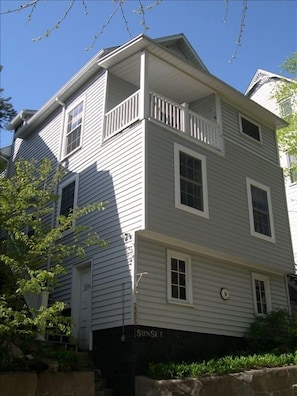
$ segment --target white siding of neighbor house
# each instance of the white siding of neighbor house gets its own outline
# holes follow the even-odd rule
[[[191,252],[178,249],[174,246],[166,246],[140,237],[137,241],[137,272],[148,272],[148,275],[142,277],[138,287],[137,300],[137,324],[141,325],[212,334],[216,334],[232,336],[242,336],[254,318],[254,309],[251,276],[251,272],[248,268],[211,259]],[[180,305],[167,302],[166,253],[168,248],[190,255],[192,266],[193,306]],[[288,306],[284,276],[262,273],[269,276],[270,287],[272,302],[272,309],[289,308]],[[223,300],[220,295],[221,287],[229,290],[230,296],[229,300]]]
[[[295,270],[297,273],[297,182],[291,184],[286,186],[287,200],[289,217],[291,233],[293,248],[294,252],[295,268],[296,266]]]
[[[175,134],[152,123],[148,127],[146,150],[147,160],[147,204],[146,209],[147,229],[155,232],[205,247],[211,250],[249,261],[252,265],[264,265],[284,273],[292,271],[293,258],[291,252],[290,238],[285,195],[282,179],[282,171],[280,167],[253,153],[243,145],[236,144],[226,139],[226,151],[225,156],[216,154],[204,148],[200,145],[194,145],[180,134]],[[175,207],[174,162],[174,141],[182,146],[189,148],[206,157],[208,192],[209,219],[203,218]],[[276,237],[276,242],[272,243],[250,235],[249,213],[248,209],[246,179],[247,177],[270,188]],[[236,140],[246,140],[241,135]],[[255,151],[259,148],[256,142]],[[265,147],[261,150],[265,153]]]
[[[279,79],[274,79],[274,80],[261,84],[249,95],[253,100],[261,105],[275,114],[279,114],[279,107],[276,100],[274,96],[276,92],[276,87],[277,87],[279,83]]]

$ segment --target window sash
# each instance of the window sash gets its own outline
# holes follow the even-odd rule
[[[68,216],[71,210],[72,212],[74,208],[75,188],[75,180],[73,181],[62,188],[61,197],[60,211],[60,215],[67,216]]]
[[[261,274],[252,273],[252,285],[253,289],[254,307],[255,314],[261,315],[265,315],[269,313],[271,310],[270,288],[269,285],[269,277],[266,276]]]
[[[81,102],[76,106],[72,109],[72,110],[68,112],[67,117],[67,121],[66,142],[66,155],[69,154],[81,145],[82,119],[83,121],[83,102]]]
[[[171,251],[167,251],[167,278],[168,282],[167,295],[168,302],[172,302],[180,304],[192,304],[192,297],[191,274],[191,261],[189,256],[177,252]]]
[[[261,142],[261,130],[260,125],[259,125],[246,117],[242,115],[239,115],[240,123],[240,130],[244,135],[248,136],[253,139],[257,141]]]
[[[78,174],[61,183],[59,187],[59,196],[57,212],[57,223],[59,216],[69,216],[70,212],[74,211],[77,205],[79,175]],[[68,231],[75,226],[75,223],[73,221],[72,227]]]
[[[175,143],[174,142],[175,186],[175,207],[206,218],[209,218],[208,205],[207,181],[206,168],[206,158],[199,153]]]
[[[203,211],[203,197],[202,174],[202,165],[200,160],[180,151],[180,195],[181,193],[180,199],[182,204],[192,207],[201,211]]]
[[[271,242],[275,242],[275,238],[272,208],[270,192],[269,188],[257,182],[247,178],[247,195],[249,216],[250,226],[250,231],[251,235],[256,236],[263,239]]]
[[[256,233],[257,232],[271,237],[270,219],[267,192],[253,185],[251,185],[252,204],[253,208],[254,229]]]

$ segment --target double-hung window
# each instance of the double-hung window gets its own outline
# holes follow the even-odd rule
[[[268,277],[261,274],[252,273],[252,284],[254,304],[254,308],[255,314],[262,315],[268,314],[271,310],[271,303],[270,294],[269,279]]]
[[[168,249],[167,254],[167,298],[168,302],[172,302],[182,304],[186,304],[190,305],[193,303],[192,292],[191,260],[190,256],[177,252]]]
[[[84,103],[85,102],[81,101],[73,107],[67,112],[66,123],[65,149],[65,157],[81,146],[82,136],[83,111],[84,107]]]
[[[67,180],[60,184],[59,191],[58,212],[58,216],[63,216],[67,217],[68,215],[74,211],[77,204],[78,181],[78,176],[75,176],[68,180]]]
[[[174,145],[175,177],[175,206],[180,209],[208,218],[209,214],[208,209],[207,177],[206,174],[206,157],[194,151],[175,143]]]
[[[261,142],[261,130],[260,125],[259,125],[252,120],[240,114],[239,113],[240,131],[241,133],[257,141]]]
[[[272,210],[270,191],[269,187],[267,187],[257,182],[247,178],[247,192],[249,215],[250,225],[250,229],[251,235],[273,242],[275,242],[275,237]]]

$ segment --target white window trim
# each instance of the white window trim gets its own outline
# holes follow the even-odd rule
[[[205,156],[183,146],[177,143],[174,143],[174,167],[175,189],[175,207],[188,212],[208,219],[209,217],[208,194],[207,181],[206,160]],[[181,203],[180,194],[180,162],[179,153],[183,152],[201,161],[202,169],[202,180],[203,202],[203,206],[204,210],[202,211],[183,204]]]
[[[257,301],[255,284],[255,280],[259,280],[264,282],[265,294],[267,309],[267,313],[271,312],[272,308],[271,298],[270,289],[270,284],[269,277],[265,275],[257,273],[251,273],[252,285],[254,307],[254,311],[257,316],[258,315],[265,316],[265,314],[261,313],[258,312]]]
[[[275,243],[275,234],[273,216],[271,197],[270,188],[266,186],[247,177],[246,179],[247,191],[247,196],[249,216],[250,227],[250,231],[251,235],[267,241]],[[268,206],[269,214],[270,228],[271,232],[271,236],[266,235],[255,231],[254,224],[253,207],[252,202],[252,198],[251,187],[252,185],[264,191],[266,191],[267,195]]]
[[[82,147],[83,139],[84,120],[85,114],[85,96],[84,96],[77,99],[65,110],[65,114],[63,135],[63,149],[62,151],[63,155],[62,160],[64,160],[76,152]],[[79,146],[74,149],[74,150],[67,154],[66,152],[67,144],[67,134],[68,116],[71,111],[78,105],[80,104],[81,102],[83,106],[82,113],[81,129],[80,142]]]
[[[256,142],[262,144],[262,136],[261,125],[254,121],[254,120],[243,114],[239,113],[239,129],[241,134],[245,137],[249,139],[251,139],[251,141]],[[259,128],[259,140],[254,138],[243,131],[242,124],[242,120],[243,118],[250,122]]]
[[[167,302],[176,304],[181,305],[192,306],[193,304],[192,278],[191,259],[189,255],[179,252],[167,249]],[[176,259],[185,261],[186,269],[186,289],[187,299],[183,300],[172,297],[171,292],[171,258],[176,258]]]
[[[60,215],[61,205],[62,191],[64,187],[65,187],[74,181],[75,181],[75,187],[73,205],[73,209],[74,211],[77,206],[78,194],[79,180],[79,176],[78,174],[71,177],[60,183],[58,193],[59,196],[58,201],[57,210],[56,225],[58,222],[58,218]],[[63,235],[64,235],[72,231],[72,229],[68,229],[70,230],[65,231]],[[72,225],[73,228],[75,226],[75,222],[73,222]]]

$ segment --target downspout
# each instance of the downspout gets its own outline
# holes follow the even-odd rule
[[[62,116],[61,129],[59,146],[59,150],[56,171],[58,171],[60,167],[61,163],[62,153],[62,146],[64,129],[65,119],[65,115],[66,107],[65,103],[60,100],[59,97],[55,97],[57,98],[55,99],[58,104],[62,106]],[[56,220],[55,214],[56,208],[56,204],[57,203],[53,202],[53,212],[51,222],[51,228],[53,229],[55,226],[55,218]],[[47,268],[48,271],[50,268],[50,257],[48,257]],[[55,189],[55,195],[59,194],[58,193],[58,184],[56,184]]]

